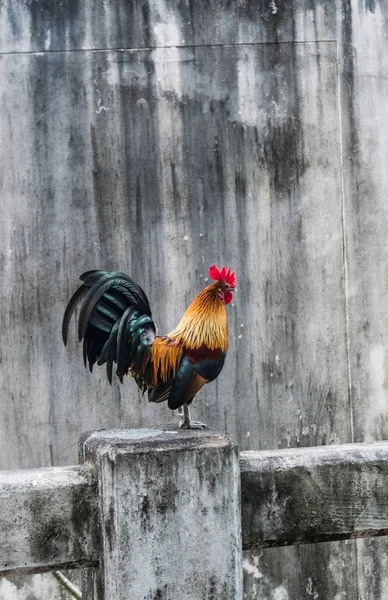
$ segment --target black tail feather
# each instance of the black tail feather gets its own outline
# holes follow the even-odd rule
[[[83,341],[83,358],[85,369],[87,366],[88,354],[89,340],[85,337]]]
[[[97,302],[107,289],[109,289],[111,281],[108,275],[101,277],[101,280],[93,284],[89,289],[82,305],[79,317],[78,324],[78,333],[79,341],[83,341],[82,340],[85,334],[86,328],[88,324],[89,318]]]
[[[113,310],[118,310],[119,314],[121,314],[127,309],[127,304],[125,296],[120,292],[116,291],[115,295],[108,292],[105,293],[103,299],[107,307]]]
[[[128,325],[132,318],[137,314],[136,309],[133,305],[126,310],[121,319],[118,331],[117,337],[116,348],[117,366],[116,373],[122,384],[126,369],[125,371],[126,358],[130,360],[130,354],[128,351],[128,344],[127,339],[128,329]]]
[[[97,360],[99,356],[100,350],[101,349],[100,344],[94,343],[96,342],[91,342],[88,347],[88,359],[89,369],[91,373],[93,370],[93,366]]]
[[[81,285],[75,292],[71,298],[66,308],[63,319],[62,326],[62,336],[65,347],[67,345],[68,333],[69,324],[74,311],[78,304],[86,294],[88,290],[87,286]]]
[[[83,356],[85,365],[92,371],[94,363],[102,366],[105,362],[108,380],[112,383],[113,364],[117,363],[116,373],[121,381],[127,372],[131,371],[142,392],[149,387],[151,370],[149,367],[151,350],[156,331],[147,297],[141,287],[128,276],[120,272],[107,272],[99,270],[84,272],[79,278],[84,282],[73,295],[65,311],[62,327],[63,342],[67,343],[69,323],[77,305],[83,300],[78,320],[78,333],[79,341],[83,341]]]
[[[101,366],[106,362],[110,348],[116,348],[116,343],[118,330],[120,321],[118,319],[111,330],[109,337],[105,343],[103,347],[98,361],[98,365]],[[114,357],[115,360],[116,353]]]
[[[88,287],[90,287],[95,283],[97,282],[100,277],[106,275],[107,273],[106,271],[98,270],[93,270],[85,272],[78,278],[85,283]]]

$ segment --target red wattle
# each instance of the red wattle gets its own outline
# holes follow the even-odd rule
[[[223,295],[223,301],[225,305],[229,304],[232,301],[233,297],[232,293],[230,291],[226,291]]]

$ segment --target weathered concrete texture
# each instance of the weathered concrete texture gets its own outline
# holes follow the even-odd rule
[[[81,441],[81,454],[98,469],[99,477],[102,541],[101,565],[103,586],[102,598],[108,600],[123,600],[129,598],[176,600],[242,600],[242,583],[239,466],[236,446],[227,438],[210,432],[192,432],[165,429],[118,430],[95,432]]]
[[[74,600],[63,587],[56,580],[52,574],[36,574],[31,576],[11,574],[0,578],[0,596],[1,600],[41,600],[46,598],[49,600]],[[72,570],[70,571],[63,571],[66,577],[79,585],[79,570]]]
[[[357,540],[357,550],[360,574],[359,580],[360,598],[367,600],[383,599],[388,597],[388,583],[386,575],[388,566],[387,539],[370,538],[372,539]]]
[[[354,577],[357,567],[356,554],[354,550],[355,542],[346,542],[340,542],[305,545],[273,549],[271,548],[252,554],[246,551],[244,559],[244,581],[245,599],[250,600],[353,600],[360,598],[369,600],[368,595],[358,595],[358,584]]]
[[[60,3],[46,4],[42,1],[32,2],[4,0],[0,6],[0,18],[3,23],[3,35],[0,39],[0,52],[18,52],[95,49],[138,48],[164,46],[177,46],[294,41],[298,38],[309,41],[314,40],[319,28],[320,40],[331,39],[332,27],[336,17],[336,2],[329,3],[324,0],[300,0],[292,2],[285,0],[242,0],[235,2],[224,0],[137,0],[129,3],[125,0],[85,2],[81,0],[68,0]]]
[[[15,468],[74,462],[78,436],[84,429],[147,424],[171,419],[164,406],[148,406],[131,386],[107,388],[104,375],[85,375],[74,344],[66,354],[60,346],[60,318],[78,273],[97,266],[124,270],[137,278],[149,294],[160,331],[170,330],[206,276],[206,266],[214,261],[231,262],[240,280],[237,303],[230,308],[231,347],[222,377],[195,402],[200,418],[232,435],[244,450],[379,439],[388,436],[387,369],[386,262],[387,66],[388,9],[385,0],[187,0],[44,1],[4,0],[0,3],[0,48],[2,52],[60,51],[49,55],[2,55],[0,62],[0,187],[1,191],[0,262],[2,268],[0,385],[3,392],[0,425],[0,467]],[[284,598],[311,599],[309,578],[316,559],[320,572],[313,595],[381,600],[384,586],[368,585],[368,570],[358,541],[359,571],[348,545],[333,547],[333,558],[327,546],[291,549],[267,560],[290,571]],[[84,55],[81,48],[138,48],[176,46],[170,53],[102,52]],[[236,49],[200,48],[180,50],[181,45],[259,43],[261,48]],[[342,560],[346,561],[347,587],[332,584],[343,576]],[[255,594],[247,583],[247,597]]]
[[[247,549],[294,544],[388,535],[388,520],[386,512],[388,493],[387,481],[388,469],[388,443],[371,444],[348,444],[337,446],[303,449],[276,450],[272,452],[243,452],[241,458],[242,518],[243,547]]]
[[[351,390],[354,407],[354,436],[356,440],[388,439],[388,383],[386,377],[388,366],[388,322],[384,305],[388,289],[387,267],[388,255],[386,236],[388,225],[387,203],[388,179],[386,166],[388,162],[388,146],[387,142],[388,120],[387,102],[388,94],[388,83],[386,75],[388,67],[387,45],[388,39],[388,8],[385,2],[361,2],[363,10],[357,10],[353,7],[351,24],[344,31],[344,40],[353,51],[346,65],[344,98],[352,109],[345,124],[348,128],[345,150],[346,196],[345,213],[347,236],[348,274],[348,300],[351,382]]]
[[[143,530],[156,532],[153,521],[159,519],[159,527],[164,528],[169,517],[165,515],[185,501],[186,470],[181,486],[174,458],[176,452],[198,453],[197,466],[203,462],[202,451],[213,452],[223,465],[218,450],[233,449],[227,438],[213,433],[183,432],[163,427],[153,429],[100,431],[83,435],[80,444],[80,460],[93,466],[51,468],[31,471],[4,472],[0,477],[0,532],[2,543],[0,550],[0,574],[61,569],[71,564],[81,567],[105,559],[100,553],[100,545],[96,471],[99,477],[100,506],[104,512],[105,550],[109,547],[110,559],[117,560],[117,553],[111,550],[123,533],[117,530],[124,526],[125,539],[137,539],[133,519]],[[348,444],[336,446],[266,451],[246,451],[240,455],[242,515],[242,541],[245,549],[388,535],[388,520],[385,508],[387,500],[388,443],[381,442],[372,444]],[[116,514],[116,495],[128,495],[127,488],[134,483],[131,478],[122,489],[117,487],[126,481],[115,474],[118,457],[136,455],[142,467],[131,467],[131,477],[138,478],[132,496],[141,497],[134,510],[141,512],[126,525],[125,508],[120,507],[120,521]],[[232,458],[233,474],[225,475],[218,485],[223,487],[222,506],[227,504],[225,494],[230,493],[232,516],[238,526],[239,471]],[[201,519],[201,527],[205,529],[209,513],[208,503],[193,485],[190,490],[199,506],[189,509]],[[158,468],[163,470],[161,484],[150,475],[147,454],[156,455]],[[210,489],[216,493],[217,465],[205,463]],[[85,578],[87,584],[85,592],[90,594],[91,570]],[[108,477],[112,490],[107,495],[104,491]],[[164,546],[158,537],[157,545],[162,556]],[[185,529],[194,525],[185,517]],[[147,477],[143,477],[141,469],[146,469]],[[199,480],[199,489],[203,490],[203,481]],[[139,481],[144,489],[139,491]],[[152,487],[147,491],[149,480]],[[110,470],[106,471],[105,460]],[[173,517],[176,526],[178,518]]]
[[[69,567],[95,564],[98,559],[97,487],[94,470],[86,467],[54,467],[43,469],[0,472],[0,576],[10,572],[20,572],[27,571],[36,572]]]
[[[103,368],[86,374],[74,337],[66,351],[59,338],[63,307],[82,271],[99,266],[130,272],[147,291],[160,332],[171,331],[192,298],[205,284],[208,266],[217,260],[235,267],[240,291],[230,309],[230,351],[223,375],[198,400],[203,420],[240,438],[243,448],[338,442],[344,429],[350,437],[342,269],[342,241],[337,72],[335,43],[293,44],[245,47],[162,49],[140,51],[3,56],[1,66],[5,81],[4,137],[13,143],[2,148],[4,215],[0,230],[10,251],[4,257],[4,304],[10,306],[3,340],[9,354],[1,365],[4,392],[11,400],[4,408],[4,422],[10,422],[0,442],[4,464],[72,460],[74,437],[79,430],[123,423],[138,424],[172,418],[166,407],[146,404],[133,384],[109,388]],[[23,431],[37,428],[33,451],[29,437],[17,457],[7,436],[19,425],[19,408],[31,404],[31,420],[20,425]]]

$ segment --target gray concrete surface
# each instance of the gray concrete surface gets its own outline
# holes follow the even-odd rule
[[[242,453],[240,461],[241,471],[243,548],[250,549],[295,544],[301,544],[388,535],[387,503],[388,443],[380,442],[373,444],[348,444],[325,447],[263,451],[249,451]]]
[[[0,4],[0,197],[1,331],[0,382],[2,393],[0,428],[0,466],[4,469],[74,463],[80,432],[101,427],[144,426],[172,419],[164,406],[148,406],[130,383],[108,387],[103,373],[85,374],[75,342],[65,351],[60,342],[60,322],[64,306],[82,270],[98,267],[120,269],[133,275],[147,291],[160,331],[172,330],[190,300],[203,285],[208,265],[216,261],[232,264],[237,273],[239,292],[230,311],[231,346],[222,377],[199,396],[195,404],[196,416],[235,438],[242,449],[276,448],[386,439],[388,434],[387,371],[388,320],[386,315],[387,279],[387,67],[388,10],[384,0],[263,0],[174,2],[170,0],[29,2],[22,0],[3,0]],[[246,556],[246,598],[293,600],[320,598],[379,600],[388,596],[388,555],[382,540],[273,550]]]
[[[96,466],[99,475],[100,527],[102,534],[102,545],[100,558],[102,587],[101,600],[125,600],[129,598],[171,600],[211,600],[243,600],[241,536],[240,490],[240,477],[237,447],[225,436],[205,431],[185,431],[151,428],[102,431],[86,435],[81,444],[85,462]],[[89,599],[90,593],[84,583],[83,594]]]
[[[98,550],[97,483],[94,469],[83,467],[50,467],[52,468],[0,472],[0,577],[11,571],[13,575],[28,571],[35,572],[91,565],[97,562],[99,555]]]
[[[173,594],[167,575],[178,571],[182,574],[178,585],[190,578],[185,594],[192,593],[192,587],[202,589],[197,575],[192,572],[202,560],[207,566],[200,578],[209,583],[208,596],[216,593],[219,577],[213,578],[210,567],[221,575],[219,560],[226,567],[229,582],[234,578],[242,584],[237,557],[242,547],[249,550],[287,545],[383,536],[388,534],[387,499],[388,442],[335,445],[327,447],[242,452],[237,468],[235,450],[226,437],[212,432],[182,432],[163,426],[158,428],[99,431],[82,436],[80,446],[81,467],[62,467],[0,472],[0,577],[84,566],[84,600],[102,598],[100,574],[95,569],[99,560],[106,582],[106,595],[113,598],[121,593],[117,586],[139,592],[153,577],[154,564],[161,594]],[[188,465],[187,451],[196,467],[200,481],[197,486]],[[223,522],[223,551],[218,550],[217,522]],[[194,553],[201,555],[200,561],[185,549],[180,553],[179,548],[192,545],[195,540]],[[121,580],[129,556],[130,575]],[[232,571],[224,551],[233,553],[229,558],[237,567]],[[217,563],[211,566],[206,553],[214,553]],[[241,537],[239,508],[240,470],[241,474]],[[117,468],[130,469],[130,474],[117,474]],[[230,584],[228,597],[236,596]],[[225,461],[220,453],[232,453]],[[214,455],[221,465],[215,469]]]

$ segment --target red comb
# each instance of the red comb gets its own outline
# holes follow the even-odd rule
[[[236,280],[235,273],[231,271],[230,266],[227,270],[225,266],[222,266],[221,271],[214,263],[209,269],[209,276],[212,280],[219,281],[224,281],[232,287],[236,287]]]

